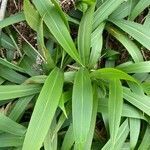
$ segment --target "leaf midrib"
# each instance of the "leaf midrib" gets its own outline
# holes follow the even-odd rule
[[[47,103],[46,101],[45,107],[39,120],[38,125],[35,130],[35,134],[33,139],[31,140],[35,141],[35,144],[36,142],[35,138],[36,140],[36,136],[38,132],[36,131],[38,131],[41,124],[41,122],[45,113],[46,109],[47,109],[47,105],[48,105],[50,99],[48,97]],[[57,78],[59,74],[59,72],[57,72],[57,75],[55,77],[54,83],[52,87],[52,91],[51,89],[49,96],[50,95],[49,97],[51,97],[52,94],[57,80]],[[40,96],[39,98],[41,98]],[[34,142],[33,141],[33,143],[34,143]]]

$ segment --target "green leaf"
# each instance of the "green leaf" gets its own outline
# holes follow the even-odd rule
[[[37,35],[38,36],[39,48],[43,57],[44,57],[46,62],[45,61],[45,65],[47,70],[48,71],[54,68],[55,66],[54,62],[49,51],[46,47],[44,41],[44,36],[43,29],[44,31],[43,25],[44,21],[43,23],[43,17],[40,21]]]
[[[80,23],[78,20],[72,17],[67,14],[65,14],[66,18],[67,18],[68,22],[75,23],[73,24],[79,25]]]
[[[91,40],[92,26],[93,17],[95,6],[95,4],[94,4],[90,6],[85,13],[82,18],[79,26],[78,37],[78,48],[81,59],[84,65],[88,65],[89,61],[90,51]]]
[[[130,17],[131,20],[134,20],[144,9],[150,5],[150,1],[148,0],[139,0],[139,1],[132,11]]]
[[[22,68],[12,63],[11,63],[5,59],[1,58],[0,59],[0,64],[14,70],[20,72],[25,73],[25,70]]]
[[[46,80],[44,85],[37,100],[29,125],[25,138],[23,146],[23,150],[31,150],[35,149],[38,150],[40,149],[48,131],[54,116],[54,115],[59,103],[59,100],[61,96],[63,85],[63,73],[57,68],[55,68],[50,74]],[[40,115],[40,119],[39,117]]]
[[[69,31],[69,23],[68,23],[66,14],[64,13],[60,5],[58,0],[51,0],[51,1],[55,6],[55,7],[58,11],[63,20],[66,25],[66,26],[68,29]]]
[[[31,47],[28,43],[24,43],[26,44],[23,44],[23,48],[22,46],[23,50],[28,57],[35,61],[36,61],[37,56],[38,56],[37,52],[32,48],[34,47]]]
[[[119,129],[117,136],[116,142],[113,148],[112,147],[111,140],[108,141],[102,149],[103,150],[120,150],[129,133],[129,129],[128,120],[127,118],[122,124]]]
[[[96,11],[94,15],[94,19],[93,24],[94,28],[93,26],[94,29],[98,27],[100,24],[101,23],[108,18],[109,15],[123,2],[125,1],[123,0],[106,0]]]
[[[142,114],[144,113],[135,107],[131,105],[127,104],[124,103],[123,106],[122,113],[122,117],[126,117],[130,118],[141,119],[146,121],[149,122],[149,118],[145,115]],[[99,112],[107,115],[108,113],[108,100],[106,99],[101,99],[100,101],[99,99],[98,112]]]
[[[14,83],[20,84],[24,82],[27,78],[24,76],[11,69],[10,69],[7,67],[0,65],[0,76],[9,81],[10,81]]]
[[[67,118],[67,117],[65,116],[70,114],[68,113],[70,110],[70,104],[68,109],[67,107],[67,110],[66,115],[63,113],[62,112],[57,123],[55,126],[55,130],[54,128],[52,134],[52,140],[55,136],[56,138],[56,136],[64,123],[65,122]]]
[[[47,76],[45,75],[40,75],[38,76],[33,76],[29,78],[25,81],[25,84],[34,84],[32,83],[36,84],[40,84],[44,83],[47,78]]]
[[[112,34],[118,41],[120,41],[127,50],[131,56],[133,58],[134,62],[139,62],[143,61],[143,57],[141,52],[140,51],[140,50],[134,42],[132,42],[132,40],[127,37],[129,36],[127,36],[122,32],[111,26],[107,26],[106,28],[108,32]]]
[[[131,76],[120,70],[112,68],[102,68],[104,69],[99,69],[92,72],[91,72],[90,76],[93,78],[100,79],[110,79],[108,80],[115,79],[119,79],[132,81],[137,83],[137,81]]]
[[[1,43],[0,43],[2,47],[8,49],[9,50],[13,50],[14,51],[16,49],[14,45],[14,44],[9,36],[8,36],[3,32],[1,32],[1,41],[0,39]]]
[[[147,80],[149,75],[148,73],[136,73],[138,74],[134,74],[133,77],[137,79],[138,80],[140,81],[138,82],[143,82]]]
[[[147,127],[147,128],[141,143],[138,149],[139,150],[148,150],[150,147],[150,128],[149,123]]]
[[[143,115],[143,112],[138,109],[135,107],[129,104],[124,104],[123,109],[122,116],[132,118],[145,120],[145,121],[149,122],[149,117],[146,116],[148,115]]]
[[[139,134],[140,134],[141,124],[141,120],[139,119],[131,118],[129,119],[130,133],[130,149],[133,150],[134,150],[138,142]],[[138,86],[136,85],[132,82],[133,83],[129,82],[128,83],[128,84],[131,90],[136,93],[140,95],[144,95],[144,92],[141,86]]]
[[[25,132],[26,132],[26,128],[23,126],[15,122],[1,113],[0,114],[0,131],[1,131],[13,134],[13,135],[24,136]]]
[[[6,80],[0,77],[0,85],[4,83],[5,81]]]
[[[76,71],[68,71],[70,72],[65,72],[64,74],[64,78],[65,82],[72,82],[73,83],[74,82],[75,72]]]
[[[25,20],[25,16],[24,16],[23,12],[18,12],[20,13],[17,13],[6,18],[0,21],[0,28],[3,28],[16,23],[20,22]]]
[[[44,83],[47,78],[47,76],[45,75],[37,75],[39,76],[34,76],[30,78],[29,78],[24,82],[27,84],[40,84]],[[75,75],[75,71],[68,71],[70,72],[65,72],[64,75],[64,80],[65,82],[69,82],[73,83]]]
[[[98,107],[98,98],[97,87],[94,83],[93,88],[93,109],[91,122],[90,129],[87,140],[85,146],[85,148],[83,149],[87,150],[91,150],[92,143],[94,134],[94,132],[96,124],[97,109]]]
[[[141,122],[140,119],[131,118],[129,119],[130,133],[130,149],[133,150],[134,150],[138,141],[139,136],[140,132],[140,129],[141,125],[140,127]]]
[[[65,107],[65,103],[69,101],[70,99],[71,101],[72,95],[72,91],[68,91],[63,93],[62,94],[59,102],[59,106],[63,112],[66,118],[67,118],[67,113]]]
[[[142,85],[143,88],[145,93],[148,95],[150,95],[150,82],[144,82]]]
[[[0,134],[0,147],[4,148],[5,147],[17,147],[22,145],[23,143],[24,138],[19,136],[11,135],[12,134],[3,133],[5,134]]]
[[[23,6],[24,10],[24,14],[27,22],[32,29],[36,31],[38,31],[38,29],[40,22],[40,15],[39,14],[33,6],[30,1],[31,0],[24,0],[24,5]]]
[[[11,30],[8,29],[10,28],[6,28],[6,31],[13,43],[15,47],[16,51],[19,55],[21,57],[22,57],[22,53],[19,46],[18,46],[13,34],[12,34]],[[18,42],[19,44],[19,41]]]
[[[126,32],[130,35],[145,47],[148,49],[150,49],[150,31],[142,25],[131,21],[120,19],[122,20],[118,20],[112,19],[110,21],[112,22]]]
[[[37,85],[1,85],[0,88],[0,101],[5,100],[16,98],[23,97],[31,95],[38,93],[39,93],[40,89],[41,91],[41,86]]]
[[[41,1],[43,0],[33,0],[33,2],[38,10],[41,16],[44,16],[44,21],[47,26],[49,29],[51,33],[52,33],[59,43],[70,56],[80,64],[82,64],[75,46],[67,28],[63,20],[56,9],[55,8],[50,2],[49,0]]]
[[[143,25],[145,26],[143,27],[150,28],[150,10],[148,14],[149,15],[147,15]]]
[[[117,66],[117,68],[127,73],[149,73],[150,71],[150,61],[146,61],[144,62],[140,62],[126,65],[121,64],[123,65],[121,65]]]
[[[25,97],[18,99],[18,100],[12,110],[9,115],[9,118],[15,121],[17,121],[23,113],[25,110],[27,106],[34,96],[32,95],[30,96]]]
[[[69,118],[65,116],[69,116],[71,111],[71,106],[69,102],[66,106],[66,111],[65,109],[66,113],[64,115],[64,112],[62,112],[59,118],[54,130],[53,131],[53,135],[52,133],[53,137],[55,137],[63,125],[66,120],[67,119]],[[60,105],[59,106],[60,108]]]
[[[34,60],[29,58],[29,57],[25,55],[21,61],[19,65],[19,66],[25,70],[27,74],[31,76],[35,76],[41,74],[41,66],[35,63],[37,62],[35,61]]]
[[[127,1],[126,1],[119,6],[110,16],[110,18],[120,19],[124,18],[128,16],[130,16],[131,11],[135,6],[136,5],[138,0],[129,0]]]
[[[132,104],[132,105],[136,107],[145,113],[149,116],[150,116],[150,108],[149,110],[150,106],[150,97],[149,97],[145,95],[141,95],[134,93],[129,90],[125,88],[124,87],[123,95],[124,99],[125,99]]]
[[[89,63],[91,68],[92,68],[97,64],[99,57],[100,59],[103,44],[103,40],[102,35],[105,25],[104,21],[103,24],[102,22],[92,34],[91,37],[91,48],[92,46],[90,57]]]
[[[132,82],[128,81],[128,84],[131,91],[136,93],[140,95],[145,95],[144,92],[144,91],[141,85],[140,86]],[[134,77],[136,76],[134,75],[133,75]]]
[[[117,134],[119,129],[121,118],[123,103],[123,90],[120,80],[114,79],[115,80],[111,80],[109,86],[109,94],[108,109],[109,125],[110,133],[110,137],[112,141],[112,146],[114,146],[116,141]]]
[[[61,150],[70,150],[74,142],[74,137],[73,130],[73,126],[71,123],[65,135],[62,145]]]
[[[54,117],[48,132],[44,140],[44,149],[47,150],[57,150],[57,135],[56,133],[53,137],[53,132],[55,128],[56,124],[56,117]]]
[[[73,90],[72,103],[72,109],[73,123],[73,127],[75,142],[75,147],[78,149],[83,149],[84,145],[86,142],[90,128],[92,114],[93,102],[93,95],[91,82],[90,77],[88,71],[83,68],[80,68],[80,69],[76,74],[74,82]]]

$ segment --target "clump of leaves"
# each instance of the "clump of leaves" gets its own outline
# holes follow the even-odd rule
[[[150,118],[150,78],[149,74],[150,70],[150,61],[147,60],[150,47],[150,17],[148,10],[150,2],[146,0],[97,0],[99,1],[89,0],[72,1],[67,0],[62,2],[69,5],[73,3],[73,7],[65,11],[61,7],[62,1],[52,0],[24,0],[22,11],[8,17],[0,22],[1,34],[1,43],[0,74],[0,104],[1,108],[0,119],[0,149],[23,150],[68,150],[72,149],[83,150],[116,150],[129,149],[150,150],[150,128],[149,124]],[[17,28],[16,23],[28,24],[32,30],[29,31],[35,36],[33,42]],[[21,44],[18,40],[17,36],[21,38]],[[118,59],[124,57],[126,61]],[[17,58],[13,56],[17,54]],[[36,44],[35,39],[38,39]],[[122,56],[126,53],[128,55]]]

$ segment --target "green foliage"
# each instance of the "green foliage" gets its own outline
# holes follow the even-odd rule
[[[121,150],[126,149],[137,150],[150,150],[150,90],[150,58],[149,54],[150,44],[150,17],[149,8],[150,4],[149,0],[81,0],[71,1],[72,5],[68,4],[64,6],[62,1],[57,0],[24,0],[23,7],[21,11],[7,17],[0,22],[1,35],[0,42],[1,49],[0,50],[0,150],[69,150],[73,149],[78,150]],[[11,3],[19,3],[15,0]],[[6,17],[9,12],[6,11]]]
[[[88,133],[90,128],[90,124],[92,115],[93,101],[93,95],[91,82],[89,73],[88,72],[88,71],[81,68],[76,74],[74,81],[73,91],[72,100],[72,109],[73,125],[74,137],[75,141],[75,145],[76,149],[83,149],[86,142],[86,140],[88,137]]]

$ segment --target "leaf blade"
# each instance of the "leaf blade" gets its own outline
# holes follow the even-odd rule
[[[110,14],[125,0],[106,0],[96,11],[94,15],[93,27],[94,29],[101,23],[106,19],[107,19]]]
[[[92,114],[93,98],[91,81],[89,75],[88,71],[83,69],[84,68],[80,68],[80,69],[76,74],[73,88],[72,105],[73,126],[73,128],[75,141],[77,148],[82,149],[86,141],[90,127],[91,118]]]
[[[33,2],[35,5],[41,16],[44,16],[44,21],[51,32],[60,44],[68,54],[80,64],[82,64],[78,53],[72,39],[66,26],[63,20],[56,9],[55,8],[50,2],[49,0],[44,0],[46,1],[38,0],[40,1],[33,0]]]
[[[116,139],[119,129],[121,118],[122,111],[123,105],[123,90],[120,80],[115,79],[111,81],[110,80],[109,91],[109,96],[108,107],[108,111],[109,123],[110,135],[112,142],[112,146],[114,146],[116,141]]]
[[[91,38],[92,28],[92,24],[93,16],[94,12],[95,4],[94,4],[90,6],[85,13],[82,18],[79,26],[78,37],[78,45],[79,53],[80,57],[83,62],[84,65],[87,65],[89,60],[90,52]]]
[[[31,95],[38,93],[39,93],[40,89],[41,91],[41,86],[37,85],[32,85],[33,84],[29,85],[1,85],[0,88],[0,96],[1,94],[0,99],[0,101],[11,99],[16,98],[23,97]]]
[[[38,150],[40,149],[48,131],[56,110],[58,106],[62,91],[63,83],[63,73],[57,68],[55,68],[50,74],[46,80],[41,92],[37,100],[30,123],[26,134],[25,139],[23,146],[23,150],[27,150],[25,149],[31,150],[35,149]],[[40,119],[38,119],[39,115],[41,116]]]
[[[130,35],[145,47],[148,49],[150,49],[150,31],[142,25],[131,21],[120,19],[121,20],[111,19],[109,20],[126,32]]]

